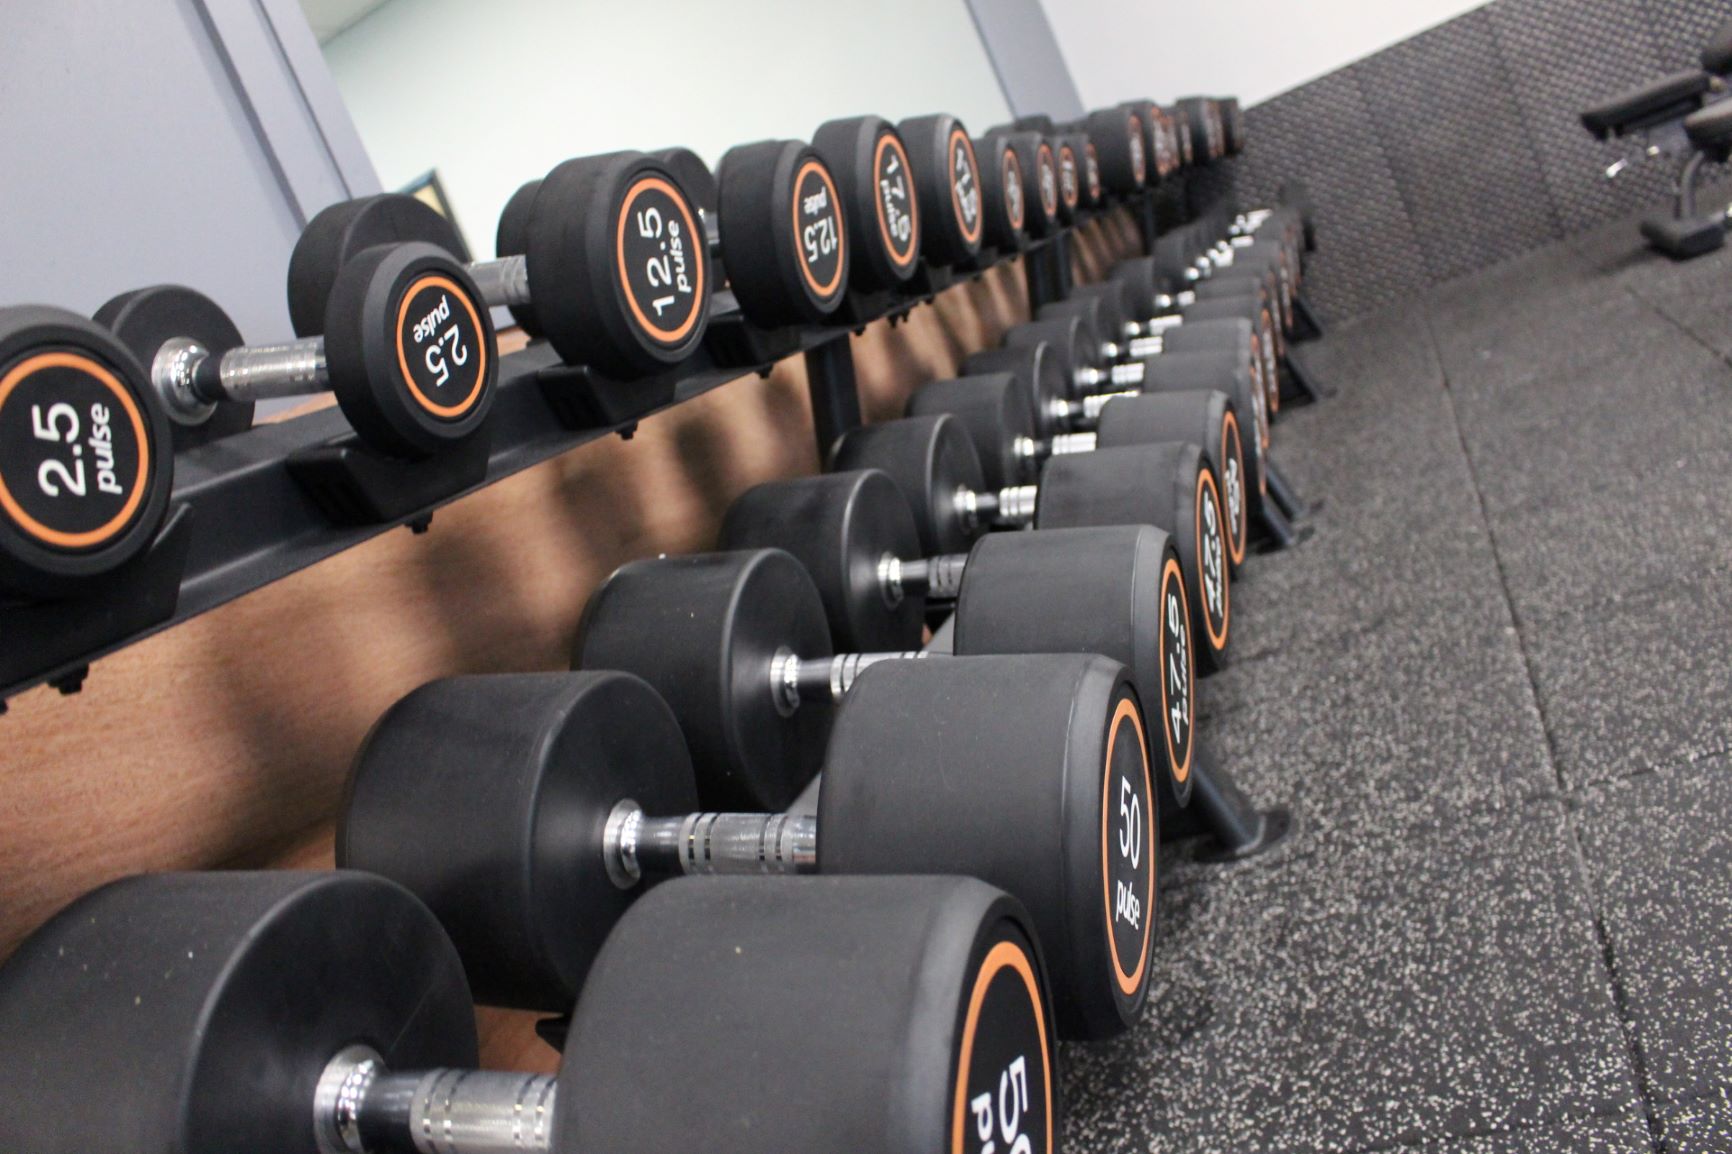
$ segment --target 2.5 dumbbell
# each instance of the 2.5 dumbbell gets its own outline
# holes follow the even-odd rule
[[[155,538],[165,515],[174,472],[169,423],[156,407],[146,372],[132,352],[105,327],[63,309],[29,305],[0,309],[0,592],[34,598],[62,598],[83,594],[139,557]]]
[[[190,289],[170,285],[138,290],[110,300],[98,314],[145,364],[159,405],[195,444],[224,408],[239,405],[250,422],[250,407],[259,400],[331,392],[360,439],[383,454],[408,458],[427,457],[479,430],[487,418],[497,383],[498,359],[493,324],[472,280],[449,253],[421,241],[373,246],[348,260],[332,282],[320,335],[278,345],[246,346],[220,306]]]
[[[964,874],[1004,888],[1026,907],[1051,969],[1059,1033],[1084,1038],[1116,1034],[1135,1021],[1145,1000],[1155,895],[1155,805],[1136,698],[1120,665],[1093,655],[1040,655],[889,664],[868,669],[835,719],[815,813],[704,813],[674,713],[641,679],[615,671],[447,678],[412,692],[379,720],[357,758],[338,839],[339,862],[394,879],[424,899],[450,932],[477,991],[489,1002],[550,1011],[568,1006],[617,922],[655,880],[685,874]],[[986,727],[963,725],[985,709],[1011,714]],[[665,959],[668,973],[679,973],[682,958]],[[763,960],[747,955],[736,962],[749,969]]]

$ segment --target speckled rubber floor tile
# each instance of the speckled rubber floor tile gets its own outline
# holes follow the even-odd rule
[[[1732,632],[1732,573],[1703,572],[1696,580],[1610,598],[1581,613],[1550,618],[1524,626],[1523,639],[1535,672],[1540,703],[1565,782],[1573,787],[1732,747],[1732,661],[1728,647]]]
[[[1732,888],[1732,762],[1724,755],[1684,763],[1633,779],[1602,784],[1585,792],[1580,819],[1582,844],[1601,906],[1613,963],[1623,987],[1626,1009],[1642,1051],[1649,1092],[1660,1117],[1677,1117],[1679,1126],[1732,1091]]]
[[[1067,1047],[1068,1139],[1091,1152],[1355,1151],[1640,1111],[1579,872],[1572,861],[1560,806],[1538,801],[1526,809],[1439,822],[1429,831],[1340,830],[1318,837],[1307,852],[1241,865],[1213,883],[1166,892],[1149,1015],[1140,1027],[1112,1043]]]

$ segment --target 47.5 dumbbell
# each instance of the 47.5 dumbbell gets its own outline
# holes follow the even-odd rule
[[[658,880],[688,874],[963,874],[1003,887],[1024,905],[1051,969],[1058,1032],[1081,1039],[1118,1033],[1138,1018],[1146,995],[1155,895],[1156,810],[1137,699],[1121,665],[1090,655],[1034,655],[880,664],[865,671],[835,719],[815,812],[699,812],[700,787],[670,707],[640,678],[611,671],[448,678],[415,690],[380,719],[357,758],[339,830],[338,861],[394,879],[424,899],[448,930],[483,1001],[532,1009],[562,1011],[607,949],[616,923]],[[1006,712],[983,728],[971,723],[987,709]]]

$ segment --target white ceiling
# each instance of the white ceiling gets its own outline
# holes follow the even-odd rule
[[[322,45],[389,0],[299,0],[318,40]]]

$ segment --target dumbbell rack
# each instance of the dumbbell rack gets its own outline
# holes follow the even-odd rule
[[[498,398],[486,428],[445,455],[413,466],[386,460],[363,448],[335,407],[260,427],[179,453],[170,512],[152,547],[103,589],[77,600],[0,604],[0,715],[9,697],[46,683],[69,695],[80,690],[94,661],[399,527],[425,533],[437,508],[608,434],[630,437],[642,419],[748,375],[768,372],[775,361],[722,365],[708,347],[661,375],[627,383],[604,380],[560,363],[552,349],[540,342],[501,358]],[[859,317],[850,323],[769,335],[779,355],[804,354],[821,455],[836,436],[862,422],[849,338],[867,322]],[[998,254],[967,273],[975,277],[1016,258],[1023,259],[1032,309],[1066,291],[1069,259],[1068,233],[1062,231],[1014,253]],[[897,298],[873,319],[899,320],[950,282],[945,273],[922,295]],[[712,325],[737,321],[723,313]]]

